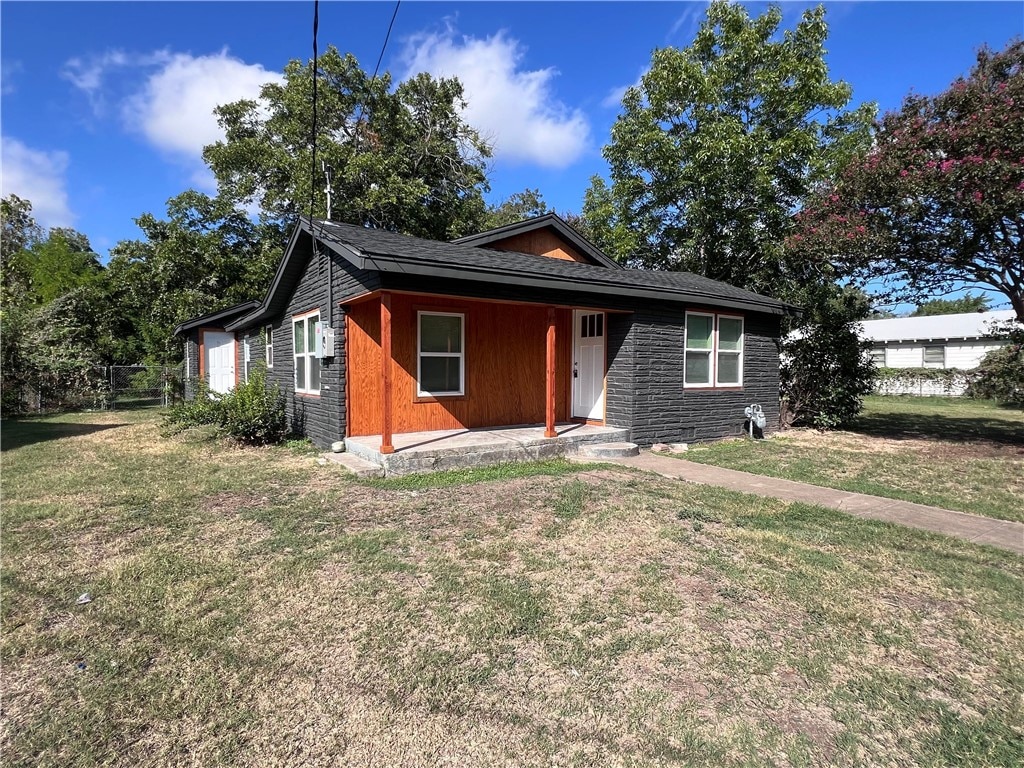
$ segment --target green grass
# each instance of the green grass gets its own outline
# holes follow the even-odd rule
[[[1008,520],[1024,521],[1024,412],[987,402],[958,398],[874,397],[866,399],[865,408],[849,431],[822,434],[800,429],[762,441],[737,440],[695,447],[684,456],[688,460],[850,491],[903,500]]]
[[[155,414],[139,411],[36,419],[3,425],[3,541],[0,658],[5,675],[0,747],[9,766],[380,764],[715,766],[807,765],[1006,766],[1023,761],[1024,558],[963,542],[830,511],[609,469],[553,462],[371,484],[352,481],[299,448],[239,449],[215,440],[158,438]],[[92,603],[74,604],[88,590]]]

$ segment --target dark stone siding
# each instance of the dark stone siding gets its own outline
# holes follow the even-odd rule
[[[327,290],[327,267],[322,254],[318,264],[309,259],[283,314],[271,320],[273,347],[273,366],[268,369],[268,383],[277,383],[285,397],[288,422],[293,432],[306,436],[320,448],[328,448],[332,442],[344,439],[346,430],[345,391],[346,386],[345,311],[337,306],[340,302],[376,289],[379,284],[377,274],[358,269],[333,253],[333,299],[335,307],[332,323],[335,330],[335,357],[322,361],[320,396],[305,395],[294,393],[294,361],[292,335],[292,316],[319,309],[321,322],[330,319]],[[262,331],[262,326],[248,331],[258,338]],[[261,339],[258,353],[261,360],[265,354]]]
[[[199,372],[199,334],[197,330],[192,330],[187,333],[185,338],[184,359],[185,364],[183,369],[184,385],[183,392],[185,399],[192,399],[195,395]]]
[[[606,339],[607,349],[606,396],[605,415],[606,425],[630,429],[633,425],[634,413],[634,379],[635,355],[633,325],[633,314],[608,314]]]
[[[744,316],[743,386],[738,389],[705,390],[685,389],[683,385],[685,309],[652,308],[637,311],[633,318],[632,332],[635,356],[632,440],[640,444],[702,441],[742,435],[745,423],[744,408],[754,403],[761,405],[767,420],[765,432],[775,431],[779,416],[779,355],[778,351],[779,319],[770,315],[749,313]]]

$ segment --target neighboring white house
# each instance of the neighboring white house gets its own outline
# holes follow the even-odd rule
[[[872,341],[871,356],[877,367],[896,368],[927,368],[968,370],[976,368],[986,353],[1006,345],[1004,341],[987,337],[990,325],[996,322],[1005,322],[1016,318],[1013,310],[917,317],[892,318],[860,322],[860,338]],[[902,381],[883,382],[880,386],[881,394],[962,395],[965,387],[962,381],[951,384],[938,381],[921,380],[916,382]]]

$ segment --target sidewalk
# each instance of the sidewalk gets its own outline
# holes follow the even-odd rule
[[[1000,520],[903,501],[833,489],[701,464],[644,451],[639,456],[608,460],[614,463],[656,473],[665,477],[726,488],[731,490],[790,501],[808,503],[838,510],[859,517],[869,518],[953,536],[970,542],[988,545],[1024,555],[1024,523]]]

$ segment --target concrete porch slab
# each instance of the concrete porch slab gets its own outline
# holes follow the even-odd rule
[[[380,454],[381,435],[350,437],[345,440],[347,451],[383,468],[386,475],[397,475],[483,466],[509,462],[542,460],[574,453],[579,445],[628,440],[628,430],[603,426],[565,423],[556,425],[556,438],[545,438],[543,425],[431,431],[394,434],[393,439],[395,454]]]

